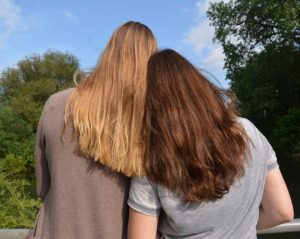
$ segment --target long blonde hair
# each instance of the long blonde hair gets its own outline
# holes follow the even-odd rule
[[[151,30],[146,26],[137,22],[127,22],[116,29],[103,52],[94,71],[82,81],[71,95],[68,100],[65,111],[65,126],[72,121],[73,125],[73,132],[77,139],[77,146],[76,150],[79,154],[100,162],[115,171],[121,172],[128,176],[138,176],[142,175],[142,157],[144,150],[144,146],[141,138],[146,89],[147,62],[151,55],[157,51],[157,42]]]

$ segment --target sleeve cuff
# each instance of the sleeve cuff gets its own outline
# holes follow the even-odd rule
[[[151,209],[143,207],[133,201],[129,199],[127,203],[131,208],[143,214],[150,216],[159,216],[160,214],[160,208],[155,209]]]
[[[279,165],[277,161],[277,159],[275,154],[274,153],[271,157],[271,160],[269,162],[271,163],[267,164],[267,171],[270,171],[271,170],[279,167]]]

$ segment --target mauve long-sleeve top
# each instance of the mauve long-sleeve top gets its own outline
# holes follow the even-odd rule
[[[74,153],[75,147],[75,142],[72,138],[72,129],[70,125],[66,128],[63,142],[61,136],[64,123],[64,111],[67,99],[73,89],[68,89],[53,95],[49,98],[44,107],[39,123],[36,138],[35,160],[37,183],[37,195],[43,199],[44,203],[37,216],[36,225],[32,233],[31,237],[41,239],[117,239],[126,238],[126,234],[128,210],[126,203],[129,187],[129,179],[121,174],[110,171],[99,163],[79,156]]]

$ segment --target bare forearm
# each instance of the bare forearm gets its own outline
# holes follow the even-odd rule
[[[263,197],[261,203],[259,210],[259,217],[257,225],[257,229],[263,229],[272,227],[278,225],[282,223],[291,221],[293,219],[294,215],[293,207],[289,193],[283,178],[279,169],[277,168],[267,173],[264,191]]]
[[[264,210],[262,207],[260,207],[259,212],[259,217],[257,225],[257,227],[255,227],[259,230],[273,227],[283,223],[291,221],[294,218],[289,215],[279,214],[275,212],[269,212],[269,213],[265,211]]]

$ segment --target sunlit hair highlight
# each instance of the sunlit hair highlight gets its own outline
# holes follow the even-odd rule
[[[223,197],[228,191],[233,182],[244,174],[244,166],[245,162],[243,156],[246,151],[248,138],[244,130],[237,121],[236,114],[232,108],[226,106],[222,92],[201,74],[190,62],[173,50],[164,50],[153,55],[148,62],[147,87],[144,122],[145,126],[144,136],[145,146],[144,164],[146,176],[153,182],[161,185],[180,196],[186,201],[194,202],[203,201],[212,201]]]
[[[74,129],[74,134],[77,138],[77,153],[84,156],[100,162],[115,171],[121,172],[128,176],[142,175],[141,158],[143,150],[143,144],[141,140],[141,133],[143,120],[146,86],[146,81],[147,63],[150,56],[157,51],[157,45],[155,37],[148,27],[138,22],[127,22],[118,28],[113,34],[102,54],[94,71],[83,79],[68,99],[65,111],[65,126],[71,121]]]

